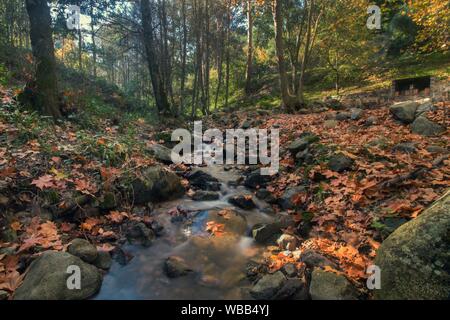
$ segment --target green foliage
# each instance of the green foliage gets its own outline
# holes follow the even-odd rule
[[[9,82],[11,77],[11,75],[9,71],[3,63],[0,63],[0,85],[7,86]]]

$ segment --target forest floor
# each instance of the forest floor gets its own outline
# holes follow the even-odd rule
[[[274,216],[286,211],[296,222],[283,230],[289,243],[269,242],[264,247],[264,272],[275,272],[290,263],[303,272],[309,267],[297,257],[308,249],[331,263],[326,268],[346,277],[365,295],[366,268],[372,263],[381,242],[398,226],[420,215],[423,210],[443,193],[450,185],[450,162],[448,158],[449,135],[445,115],[446,104],[439,104],[427,114],[428,118],[446,127],[446,133],[432,137],[426,137],[411,133],[410,127],[394,119],[387,106],[364,110],[354,116],[337,117],[347,111],[322,110],[316,113],[290,115],[281,113],[274,114],[257,109],[218,114],[205,120],[210,128],[235,128],[245,126],[264,128],[276,128],[280,129],[281,170],[263,187],[265,194],[258,185],[253,191],[253,196],[269,202]],[[171,133],[172,128],[167,125],[154,126],[139,118],[128,121],[126,126],[119,125],[120,120],[100,119],[93,129],[72,121],[64,121],[55,125],[46,119],[20,109],[15,99],[15,92],[0,86],[0,226],[2,234],[0,245],[0,289],[10,298],[21,284],[29,264],[46,250],[65,251],[74,238],[88,239],[99,250],[113,253],[126,242],[126,226],[131,222],[142,222],[150,229],[155,228],[151,205],[136,205],[125,186],[126,182],[138,178],[143,169],[159,164],[175,172],[182,178],[185,194],[191,196],[195,188],[186,177],[192,168],[161,163],[150,150],[154,145],[168,143],[161,132]],[[304,137],[314,137],[303,154],[297,154],[291,143]],[[236,183],[242,185],[252,168],[239,166],[242,177]],[[212,237],[221,237],[222,226],[208,225]]]

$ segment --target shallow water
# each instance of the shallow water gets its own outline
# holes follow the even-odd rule
[[[164,226],[164,235],[156,239],[150,248],[145,248],[138,246],[128,245],[122,248],[134,256],[128,265],[122,266],[115,262],[109,272],[105,275],[101,290],[95,299],[211,299],[250,299],[246,290],[250,285],[245,276],[245,266],[252,259],[258,259],[260,249],[248,235],[251,227],[257,223],[272,221],[270,216],[256,209],[251,211],[245,211],[234,208],[227,202],[229,197],[238,194],[250,193],[242,187],[234,188],[227,185],[227,181],[235,181],[239,176],[233,171],[225,171],[220,167],[203,168],[222,182],[221,196],[219,200],[195,202],[186,197],[178,200],[161,204],[156,210],[156,220]],[[195,272],[183,277],[171,279],[166,276],[163,271],[163,264],[168,257],[173,255],[183,257]],[[192,219],[187,222],[171,223],[171,216],[166,212],[175,207],[182,208],[182,210],[192,212]],[[225,224],[225,234],[218,237],[213,237],[205,231],[207,221],[215,221]],[[233,208],[238,214],[224,220],[217,212],[225,208]],[[259,208],[264,204],[254,199]]]

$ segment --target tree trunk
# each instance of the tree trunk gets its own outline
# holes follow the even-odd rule
[[[58,100],[58,87],[56,71],[56,62],[54,52],[54,46],[52,36],[51,21],[50,10],[46,0],[26,0],[26,7],[30,22],[30,35],[33,55],[36,62],[36,77],[37,103],[36,107],[42,111],[46,115],[51,116],[56,119],[61,117],[61,113],[59,109]]]
[[[182,25],[183,30],[182,51],[181,73],[180,86],[180,105],[179,114],[182,114],[184,112],[185,104],[185,89],[186,71],[187,49],[187,36],[186,13],[186,0],[182,0],[182,21],[183,27]]]
[[[141,4],[140,8],[141,12],[144,41],[147,55],[147,59],[152,85],[153,91],[155,98],[157,108],[159,112],[164,113],[170,113],[170,107],[167,96],[167,93],[164,86],[164,82],[162,80],[161,71],[157,62],[157,57],[155,53],[155,46],[153,37],[152,18],[152,12],[149,0],[141,0]]]
[[[247,57],[246,80],[245,91],[248,95],[252,90],[251,86],[252,86],[253,59],[253,14],[252,12],[253,8],[252,1],[254,0],[247,0],[247,13],[248,27],[247,44],[248,48]]]
[[[296,110],[299,104],[297,98],[289,93],[289,84],[288,77],[285,64],[284,52],[283,29],[282,0],[273,0],[273,14],[275,35],[276,51],[278,62],[281,95],[284,107],[290,112],[292,112]]]
[[[210,5],[209,0],[205,0],[205,38],[206,36],[205,45],[205,49],[206,53],[205,60],[206,58],[205,65],[205,73],[204,71],[205,77],[205,111],[207,116],[210,111]]]
[[[94,3],[95,2],[91,1],[91,37],[92,41],[93,59],[93,77],[96,78],[97,78],[97,50],[95,34],[95,30],[94,13]]]
[[[231,1],[229,0],[227,2],[227,16],[226,21],[227,19],[226,36],[226,44],[225,48],[226,52],[226,66],[225,87],[225,108],[228,108],[229,100],[229,93],[230,71],[230,45],[231,47],[230,38],[231,14]]]

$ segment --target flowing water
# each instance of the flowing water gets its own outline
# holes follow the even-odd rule
[[[102,287],[95,299],[242,299],[249,298],[246,288],[250,286],[245,274],[246,264],[253,259],[258,259],[261,250],[248,235],[252,226],[259,223],[272,221],[272,217],[257,209],[249,211],[245,211],[234,208],[227,202],[232,195],[251,193],[243,187],[229,187],[227,181],[235,181],[239,177],[235,171],[226,171],[221,167],[210,167],[202,169],[219,179],[222,184],[221,197],[216,201],[203,201],[195,202],[186,197],[178,200],[161,204],[155,211],[156,220],[164,226],[164,235],[155,239],[151,247],[145,248],[138,246],[128,245],[122,248],[135,257],[125,267],[115,262],[109,272],[105,275]],[[174,279],[168,278],[163,271],[164,261],[170,256],[178,256],[184,258],[194,272],[186,276]],[[204,230],[208,221],[214,221],[225,225],[224,234],[220,236],[212,236]],[[190,212],[191,220],[180,222],[172,222],[172,217],[168,212],[176,206],[184,212]],[[230,214],[225,217],[218,212],[226,208],[231,208],[238,214]],[[254,199],[259,209],[268,205]]]

